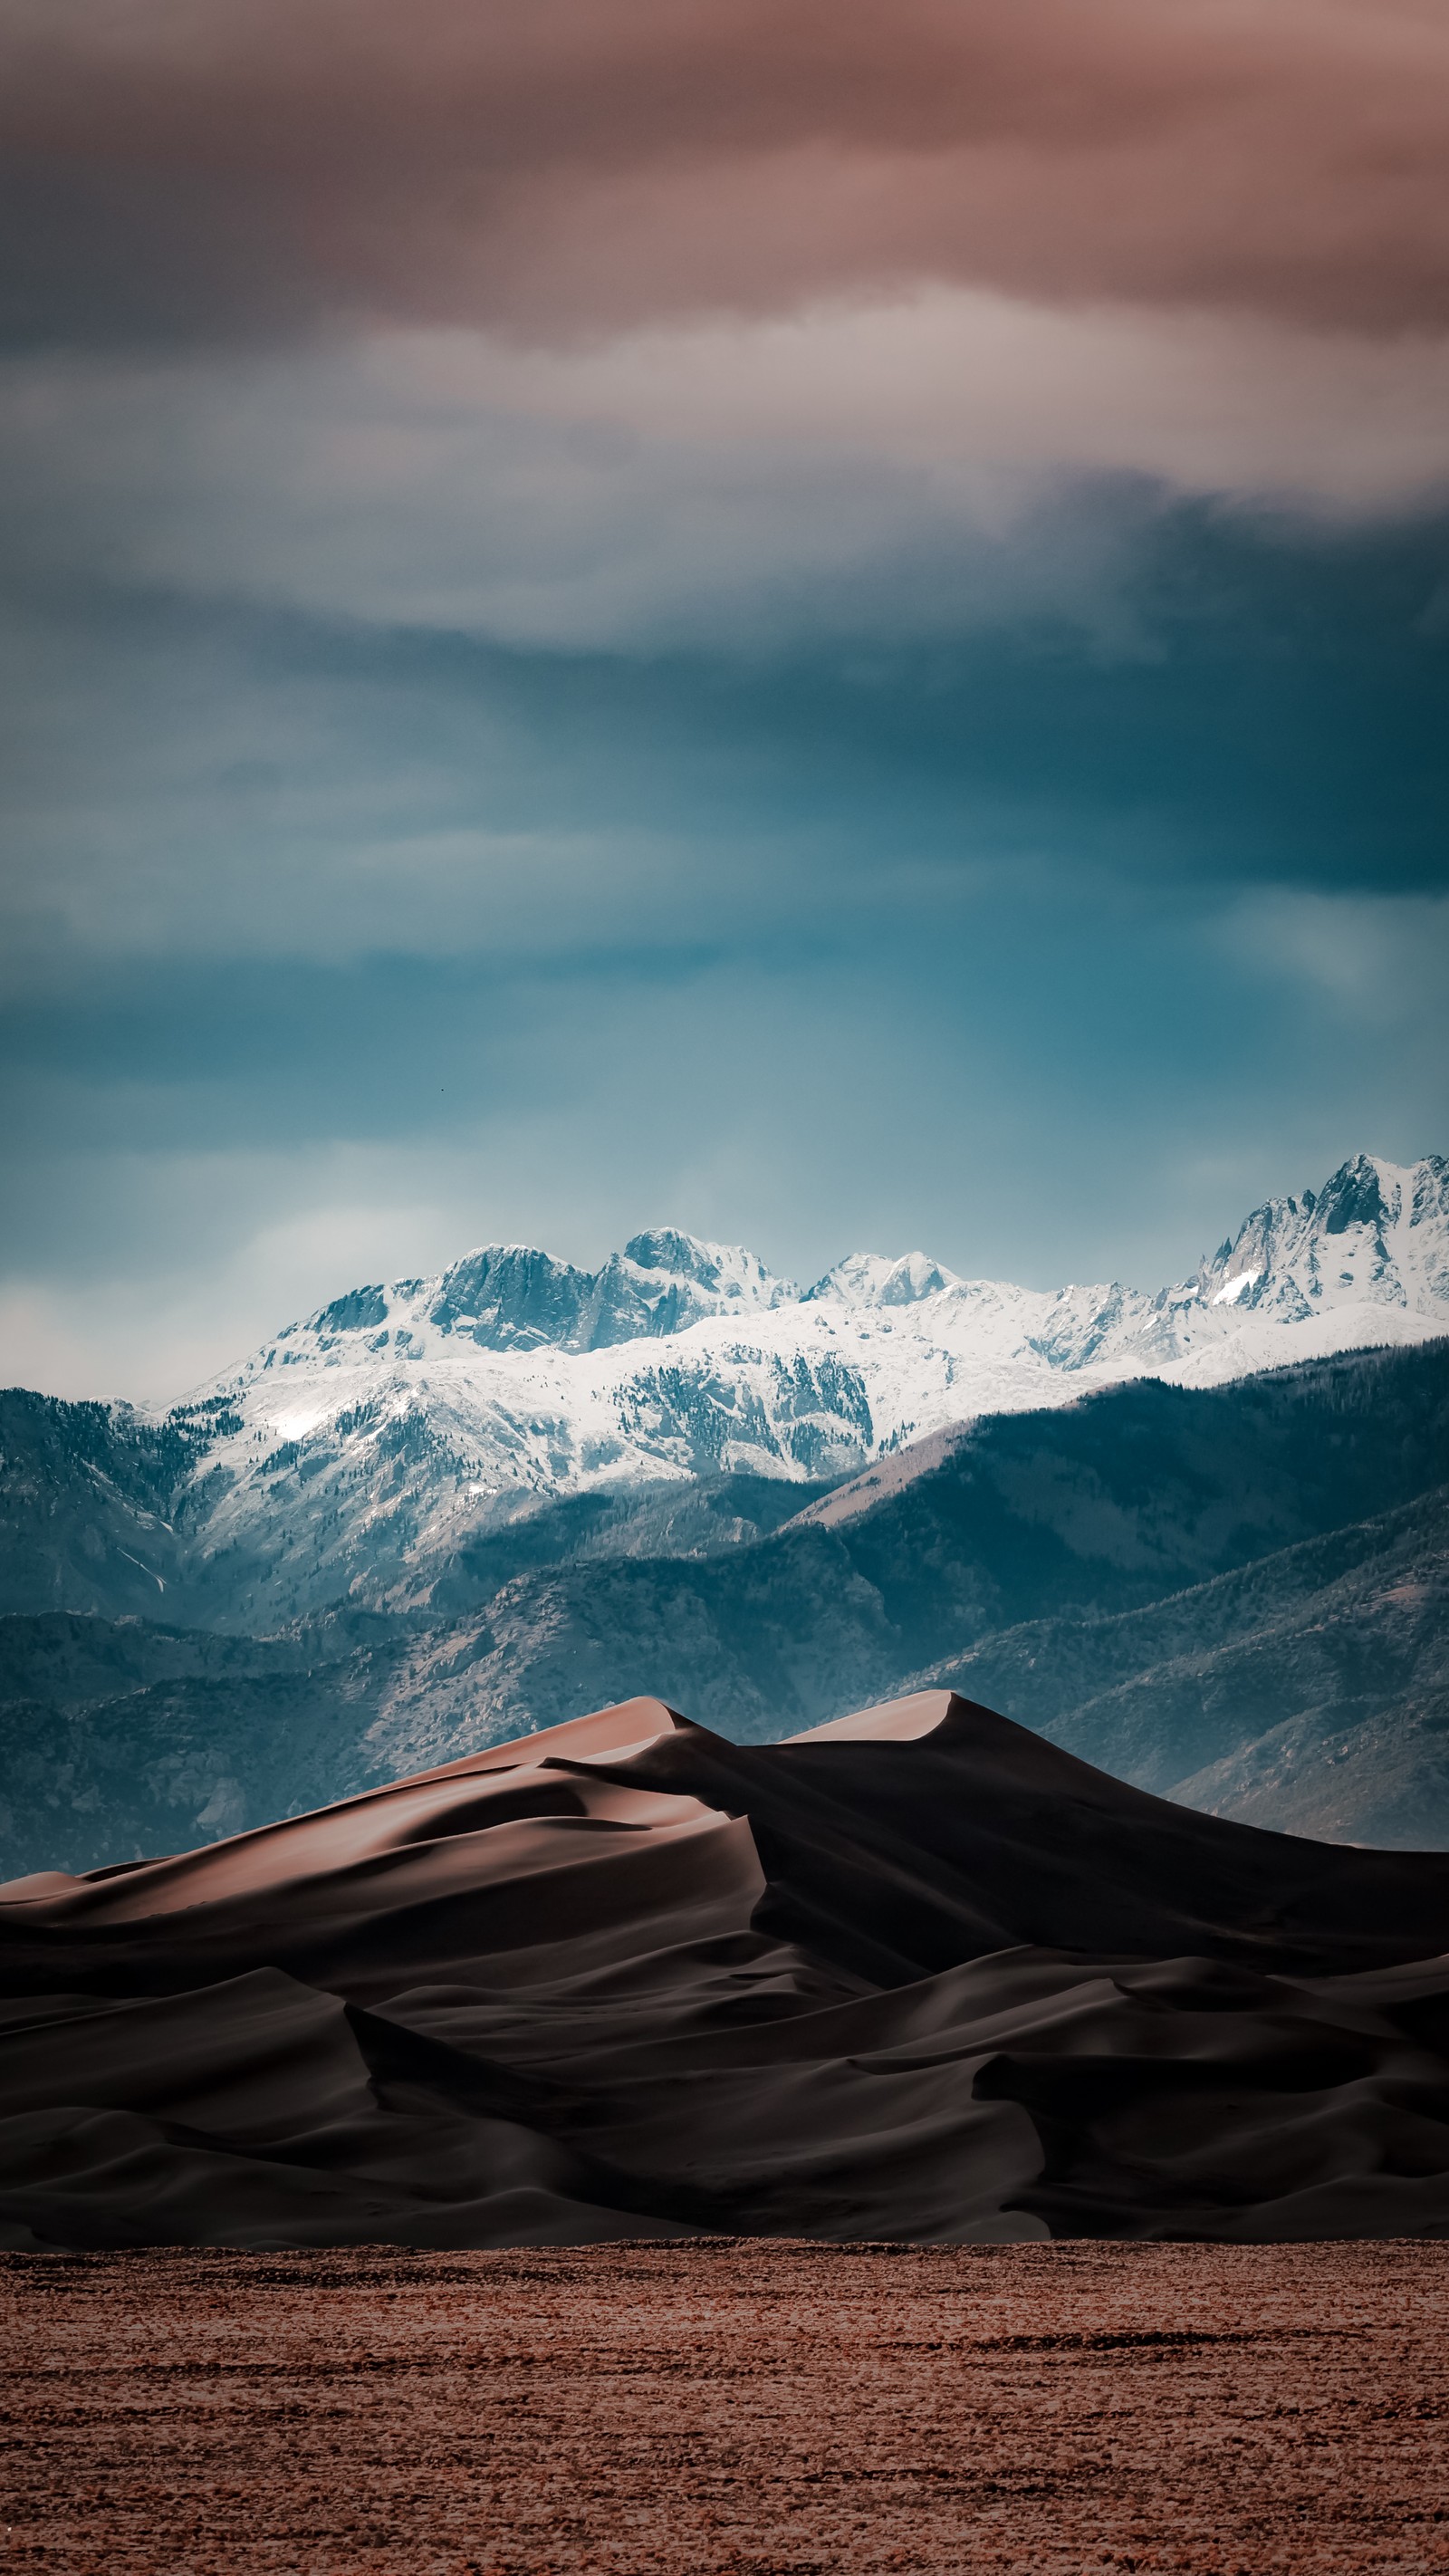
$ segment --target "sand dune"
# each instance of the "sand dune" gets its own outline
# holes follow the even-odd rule
[[[642,1699],[200,1851],[77,1878],[50,1872],[0,1888],[0,2242],[19,2248],[163,2243],[503,2245],[710,2232],[991,2241],[1056,2234],[1247,2239],[1449,2232],[1449,1858],[1324,1846],[1216,1821],[1127,1788],[987,1710],[939,1691],[846,1719],[779,1745],[737,1747]]]

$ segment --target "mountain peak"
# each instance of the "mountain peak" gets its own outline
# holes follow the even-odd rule
[[[1352,1226],[1381,1223],[1388,1215],[1401,1194],[1397,1185],[1406,1177],[1393,1166],[1359,1153],[1339,1167],[1319,1192],[1315,1215],[1325,1233],[1344,1233]]]
[[[799,1300],[796,1286],[777,1278],[744,1246],[720,1245],[665,1226],[637,1234],[596,1271],[584,1270],[531,1246],[491,1244],[467,1253],[443,1274],[427,1303],[427,1322],[445,1333],[496,1351],[551,1347],[567,1351],[594,1350],[680,1331],[712,1314],[751,1308],[768,1309]],[[345,1330],[382,1322],[388,1309],[382,1291],[369,1289],[337,1300],[313,1321],[318,1327]]]
[[[960,1284],[959,1278],[916,1249],[894,1259],[860,1251],[847,1256],[805,1292],[804,1301],[836,1304],[851,1308],[906,1306]]]
[[[1405,1166],[1360,1151],[1344,1161],[1316,1191],[1271,1199],[1256,1209],[1199,1274],[1198,1291],[1210,1306],[1240,1305],[1294,1323],[1344,1307],[1380,1307],[1429,1314],[1449,1296],[1449,1164],[1436,1156]]]
[[[793,1284],[775,1276],[758,1257],[744,1246],[725,1244],[699,1238],[670,1226],[637,1233],[624,1246],[623,1260],[648,1273],[662,1274],[684,1279],[733,1301],[769,1306],[798,1301],[800,1292]]]

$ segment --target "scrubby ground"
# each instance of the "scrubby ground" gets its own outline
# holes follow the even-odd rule
[[[0,2349],[4,2399],[0,2568],[169,2575],[548,2576],[587,2569],[633,2576],[750,2576],[906,2569],[1082,2576],[1085,2570],[1179,2569],[1196,2576],[1449,2568],[1449,2245],[851,2247],[735,2241],[520,2252],[0,2256]]]

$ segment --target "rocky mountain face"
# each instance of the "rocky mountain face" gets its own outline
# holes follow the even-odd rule
[[[818,1724],[862,1699],[890,1697],[910,1677],[1024,1622],[1056,1615],[1091,1621],[1163,1600],[1301,1543],[1408,1506],[1431,1522],[1449,1451],[1449,1343],[1410,1352],[1354,1355],[1205,1391],[1138,1382],[1047,1413],[985,1418],[935,1466],[838,1522],[808,1510],[764,1540],[699,1559],[630,1557],[539,1566],[457,1613],[413,1699],[383,1723],[384,1771],[435,1760],[481,1704],[505,1734],[632,1694],[647,1670],[662,1696],[731,1736],[757,1740]]]
[[[204,1463],[215,1444],[241,1433],[242,1418],[217,1397],[178,1407],[159,1423],[125,1406],[67,1402],[20,1390],[0,1390],[0,1612],[51,1607],[110,1615],[154,1613],[166,1597],[184,1591],[190,1556],[188,1513],[193,1494],[205,1494]]]
[[[1140,1374],[1201,1386],[1346,1347],[1418,1341],[1449,1330],[1449,1164],[1437,1157],[1405,1169],[1359,1155],[1317,1191],[1268,1203],[1188,1281],[1152,1294],[1114,1284],[1041,1291],[957,1277],[923,1255],[852,1255],[806,1290],[772,1275],[751,1253],[664,1230],[640,1235],[593,1273],[524,1247],[485,1247],[433,1279],[358,1286],[279,1335],[160,1423],[117,1407],[60,1407],[16,1397],[0,1425],[0,1502],[14,1546],[0,1604],[142,1611],[248,1631],[337,1603],[409,1611],[452,1596],[459,1566],[486,1540],[529,1547],[522,1524],[570,1499],[633,1496],[652,1514],[663,1495],[736,1482],[818,1487],[931,1455],[920,1447],[979,1416],[1056,1405]],[[46,1488],[39,1521],[27,1497]]]
[[[401,1282],[401,1292],[420,1292],[426,1322],[487,1350],[510,1351],[550,1347],[569,1352],[593,1351],[684,1331],[708,1317],[741,1315],[798,1301],[801,1291],[770,1275],[756,1257],[742,1248],[707,1244],[672,1228],[638,1234],[596,1273],[583,1272],[532,1248],[491,1246],[467,1255],[434,1282]],[[389,1293],[380,1288],[355,1291],[323,1312],[333,1331],[370,1329],[387,1323]]]
[[[758,1742],[943,1678],[1125,1778],[1214,1812],[1354,1840],[1449,1845],[1445,1611],[1449,1585],[1449,1340],[1418,1348],[1349,1354],[1205,1390],[1142,1379],[1065,1407],[986,1418],[893,1483],[815,1498],[776,1477],[566,1497],[460,1547],[425,1605],[384,1614],[347,1605],[281,1624],[265,1638],[47,1610],[0,1621],[0,1876],[43,1865],[102,1865],[224,1834],[631,1695],[644,1683],[727,1736]]]
[[[1275,1315],[1290,1325],[1357,1306],[1432,1318],[1449,1307],[1449,1162],[1434,1156],[1405,1169],[1360,1154],[1340,1167],[1319,1193],[1272,1201],[1254,1213],[1197,1276],[1197,1298],[1211,1311],[1226,1307],[1243,1314]]]
[[[1099,1619],[1067,1614],[999,1633],[915,1677],[918,1686],[948,1685],[1013,1710],[1017,1718],[1104,1770],[1204,1811],[1314,1838],[1408,1848],[1449,1843],[1449,1485],[1389,1513],[1302,1543],[1146,1607]]]
[[[225,1837],[329,1793],[334,1779],[356,1777],[359,1745],[393,1687],[405,1680],[412,1638],[402,1620],[321,1619],[272,1639],[228,1636],[132,1618],[111,1620],[52,1612],[0,1618],[0,1879],[32,1870],[43,1852],[70,1852],[82,1866],[102,1866]]]

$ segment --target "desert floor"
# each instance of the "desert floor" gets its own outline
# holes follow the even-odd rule
[[[305,2571],[305,2576],[510,2576],[581,2569],[733,2576],[739,2571],[992,2570],[1075,2576],[1088,2569],[1297,2570],[1449,2569],[1449,2245],[858,2247],[738,2240],[457,2255],[394,2250],[0,2256],[0,2373],[3,2377],[0,2570]]]

